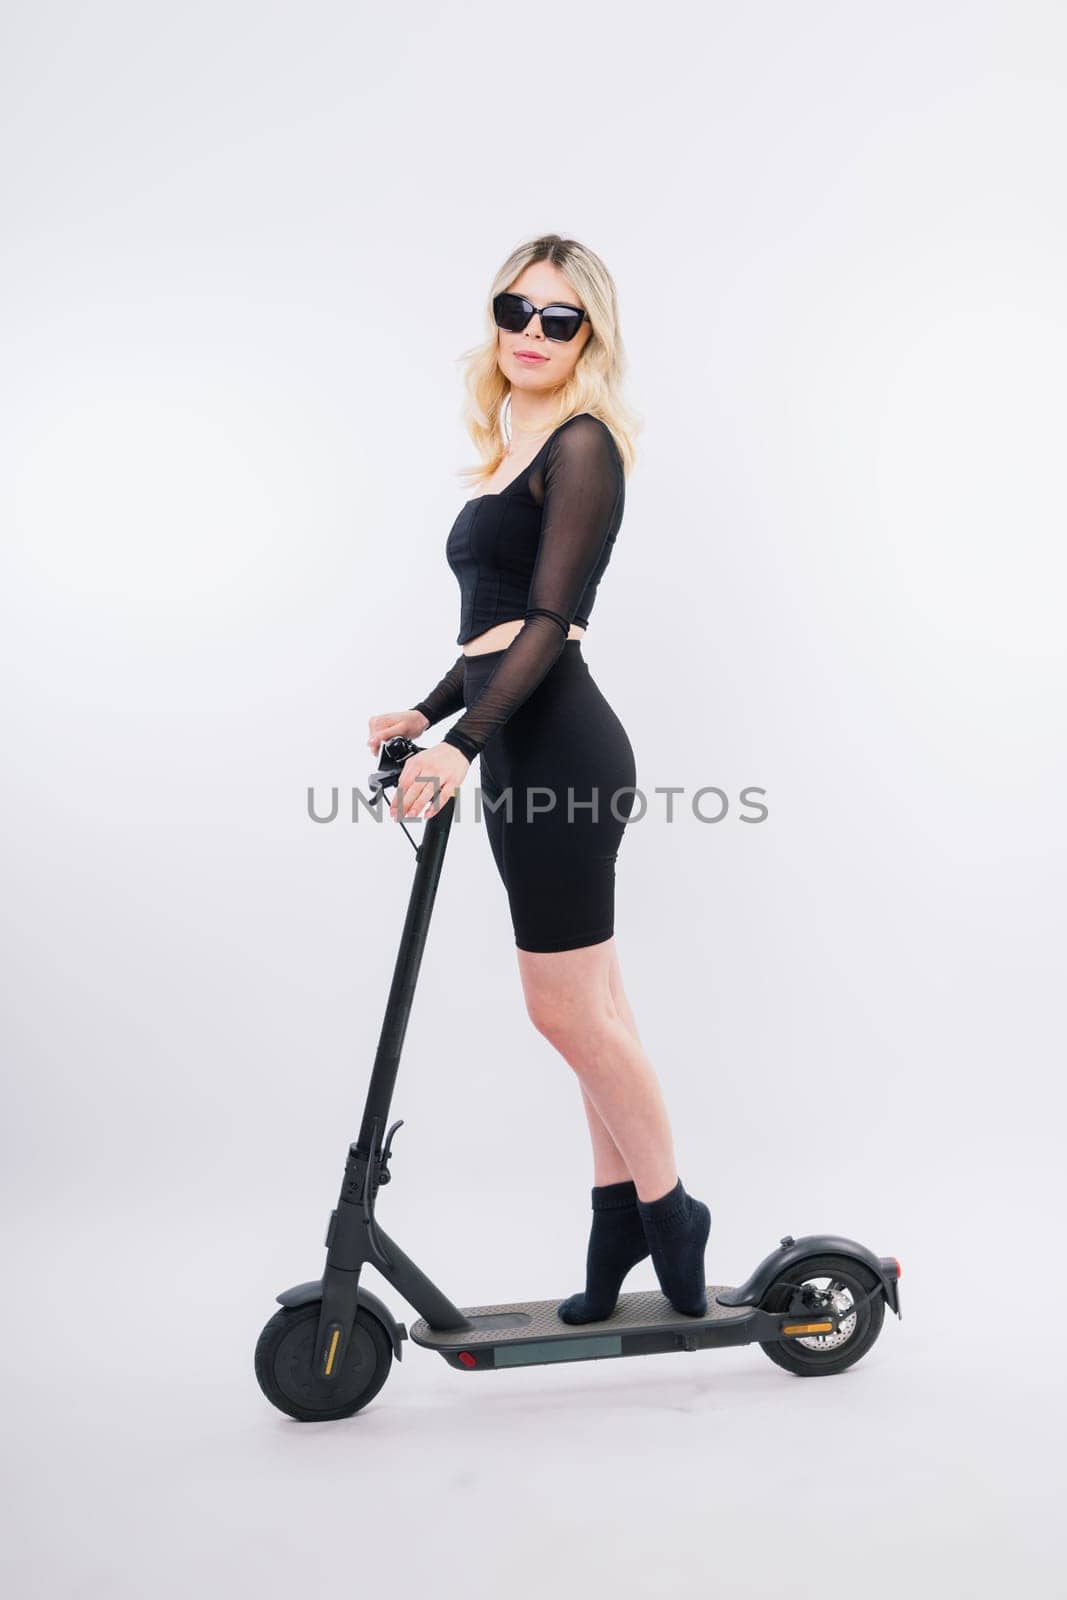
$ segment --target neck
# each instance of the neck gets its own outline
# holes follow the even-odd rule
[[[517,396],[513,390],[511,400],[511,439],[514,446],[551,430],[553,414],[557,406],[553,397],[546,401],[537,398],[531,405],[524,395]]]

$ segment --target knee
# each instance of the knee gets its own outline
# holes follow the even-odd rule
[[[527,1015],[535,1030],[550,1042],[555,1043],[557,1035],[562,1031],[563,1019],[560,1009],[551,998],[542,996],[528,997],[526,1003]]]
[[[609,1033],[619,1018],[610,995],[594,1001],[587,995],[575,999],[564,994],[536,993],[527,997],[527,1012],[533,1027],[569,1060],[593,1046],[600,1037]]]

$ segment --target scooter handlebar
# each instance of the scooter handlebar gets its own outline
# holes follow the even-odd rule
[[[368,785],[372,793],[371,805],[376,803],[384,791],[389,787],[398,783],[400,774],[406,760],[424,748],[403,736],[397,736],[385,742],[381,747],[379,768],[369,776]]]

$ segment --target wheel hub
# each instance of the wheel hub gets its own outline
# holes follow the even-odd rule
[[[828,1334],[797,1336],[793,1342],[813,1351],[831,1351],[845,1344],[855,1330],[857,1318],[854,1310],[849,1313],[849,1309],[854,1303],[850,1290],[835,1280],[829,1280],[826,1288],[816,1287],[816,1281],[804,1283],[801,1289],[800,1298],[805,1312],[832,1310],[840,1320],[837,1331]]]

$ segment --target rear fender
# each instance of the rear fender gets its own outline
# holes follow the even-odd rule
[[[898,1282],[898,1264],[895,1258],[881,1258],[857,1242],[840,1236],[824,1235],[808,1235],[795,1239],[787,1234],[778,1247],[764,1258],[746,1282],[738,1287],[724,1290],[714,1297],[718,1303],[727,1306],[758,1306],[772,1282],[786,1269],[809,1258],[829,1253],[849,1257],[869,1268],[879,1279],[887,1302],[894,1313],[901,1318]]]

